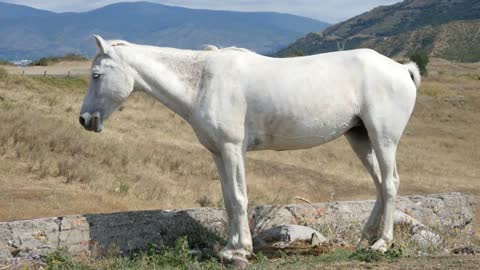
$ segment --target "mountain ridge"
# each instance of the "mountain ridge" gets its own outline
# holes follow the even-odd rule
[[[197,49],[206,44],[214,44],[220,46],[235,46],[244,47],[263,54],[272,53],[311,31],[324,28],[329,24],[312,19],[294,15],[270,12],[243,12],[194,9],[165,5],[147,2],[129,2],[117,3],[86,12],[73,12],[57,13],[40,10],[24,6],[4,3],[0,3],[0,35],[5,38],[0,39],[0,58],[14,59],[25,58],[33,59],[45,56],[59,55],[69,53],[76,53],[92,56],[95,52],[95,46],[91,37],[94,32],[108,39],[124,39],[132,42],[151,45],[189,49]],[[13,9],[22,11],[18,13],[9,12]]]
[[[2,2],[0,2],[0,19],[15,18],[22,18],[30,16],[38,16],[50,14],[54,14],[56,13],[50,11],[38,9],[32,7],[21,5],[13,4]]]

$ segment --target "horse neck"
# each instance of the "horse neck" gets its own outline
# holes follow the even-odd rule
[[[201,82],[204,65],[204,54],[200,51],[192,51],[143,46],[139,46],[129,53],[129,57],[123,57],[138,75],[135,82],[135,89],[144,91],[152,96],[183,118],[188,121],[196,99]]]

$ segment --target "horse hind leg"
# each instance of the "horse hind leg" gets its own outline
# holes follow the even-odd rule
[[[372,178],[376,188],[376,201],[362,232],[360,240],[358,242],[359,246],[365,239],[371,244],[379,238],[379,226],[382,218],[383,206],[383,198],[381,186],[381,177],[377,159],[370,140],[368,136],[368,133],[364,126],[356,127],[348,131],[345,135],[351,146]]]
[[[381,188],[383,211],[383,224],[380,238],[370,247],[381,252],[385,252],[393,240],[393,230],[394,220],[395,202],[398,190],[400,180],[397,171],[396,156],[397,146],[404,129],[410,116],[411,110],[396,110],[398,111],[383,112],[396,116],[394,120],[383,117],[381,112],[371,115],[375,117],[365,117],[364,122],[367,129],[372,146],[376,155],[381,177]]]

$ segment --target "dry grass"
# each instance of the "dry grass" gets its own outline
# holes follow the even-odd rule
[[[127,104],[106,123],[106,130],[100,134],[87,133],[77,124],[78,113],[87,84],[87,79],[34,78],[11,75],[0,77],[0,189],[0,221],[68,214],[106,212],[126,210],[193,207],[222,205],[220,186],[214,165],[208,152],[199,145],[190,128],[184,121],[151,98],[140,95],[132,96]],[[474,194],[480,199],[480,116],[480,64],[455,64],[435,59],[429,69],[430,76],[424,79],[414,114],[401,143],[398,157],[401,180],[400,193],[404,195],[451,191],[460,191]],[[248,165],[248,187],[251,204],[298,202],[293,197],[300,196],[312,202],[326,201],[334,191],[336,200],[374,198],[374,186],[344,138],[332,142],[314,149],[288,152],[263,152],[249,153]]]

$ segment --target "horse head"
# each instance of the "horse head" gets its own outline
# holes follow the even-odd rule
[[[123,62],[112,46],[98,35],[94,35],[98,49],[98,53],[94,59],[91,68],[91,76],[87,93],[82,104],[79,120],[80,124],[86,129],[90,131],[101,132],[103,128],[103,123],[128,97],[132,92],[134,88],[134,76],[129,66]]]

